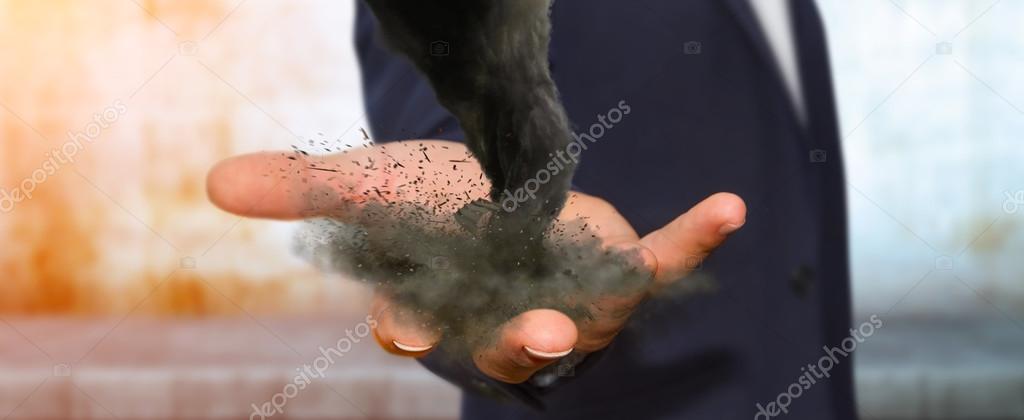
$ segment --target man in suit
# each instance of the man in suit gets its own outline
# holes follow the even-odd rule
[[[716,292],[684,300],[665,296],[611,304],[623,306],[617,319],[597,320],[597,327],[577,325],[555,311],[530,311],[509,322],[497,347],[475,354],[472,361],[451,360],[438,338],[387,315],[388,298],[379,296],[373,306],[380,323],[375,333],[383,348],[395,354],[421,358],[430,369],[465,389],[464,418],[710,418],[855,418],[850,355],[836,356],[835,348],[850,334],[845,190],[832,86],[822,24],[812,0],[560,0],[552,8],[551,69],[571,121],[588,144],[574,181],[575,198],[564,212],[570,217],[588,216],[610,228],[605,242],[647,250],[659,284],[670,284],[695,268],[715,279]],[[361,1],[358,5],[357,42],[369,119],[375,139],[398,142],[352,153],[372,154],[374,149],[403,148],[403,139],[463,140],[458,123],[437,101],[427,81],[406,61],[385,47],[372,15]],[[300,192],[312,187],[296,182],[287,191],[270,187],[264,174],[268,167],[293,168],[293,163],[267,154],[229,159],[210,172],[210,197],[223,209],[250,216],[291,219],[303,216]],[[826,377],[816,367],[826,354],[832,362]],[[369,181],[350,180],[363,189]]]

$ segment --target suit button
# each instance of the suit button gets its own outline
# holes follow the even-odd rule
[[[810,266],[802,264],[794,270],[790,277],[789,285],[792,292],[799,298],[805,298],[813,285],[815,278],[814,270]]]

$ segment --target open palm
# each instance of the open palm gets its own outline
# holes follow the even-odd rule
[[[467,203],[487,195],[490,187],[479,166],[461,143],[425,140],[390,143],[322,157],[312,157],[294,153],[259,153],[230,158],[213,167],[206,181],[210,200],[224,210],[243,216],[287,220],[326,216],[349,222],[364,222],[359,213],[369,202],[406,202],[454,214]],[[653,291],[680,279],[745,222],[745,205],[739,197],[726,193],[712,195],[665,226],[641,238],[612,205],[600,198],[572,192],[559,218],[564,221],[585,218],[605,247],[638,252],[654,280],[650,288],[627,296],[607,296],[587,303],[595,317],[577,323],[564,314],[547,308],[525,311],[505,324],[495,345],[477,349],[473,357],[476,366],[488,376],[509,383],[523,382],[535,372],[573,351],[592,352],[606,347],[627,322],[634,308]],[[385,350],[396,355],[420,357],[435,349],[441,338],[435,330],[421,327],[422,323],[393,303],[384,291],[377,291],[370,308],[377,321],[375,336]]]

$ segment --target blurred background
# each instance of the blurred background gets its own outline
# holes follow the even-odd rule
[[[334,147],[361,142],[365,121],[352,42],[353,1],[187,0],[0,0],[0,214],[0,268],[0,415],[12,418],[246,417],[267,401],[285,402],[284,418],[452,418],[458,414],[458,392],[409,361],[387,357],[361,332],[368,291],[359,286],[315,272],[291,250],[298,224],[237,219],[213,208],[204,197],[204,174],[216,161],[235,154],[327,141]],[[849,179],[855,324],[877,314],[886,325],[856,350],[858,401],[866,418],[1024,418],[1024,234],[1024,138],[1024,81],[1016,74],[1024,60],[1024,3],[1016,0],[819,0],[829,30]],[[301,367],[325,362],[325,349],[340,348],[346,338],[351,349],[331,359],[323,375],[298,391],[289,385]]]

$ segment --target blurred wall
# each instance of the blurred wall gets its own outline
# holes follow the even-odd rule
[[[4,146],[0,151],[0,233],[9,243],[0,252],[5,281],[0,284],[0,312],[121,312],[147,297],[144,312],[217,313],[236,309],[314,311],[355,292],[351,285],[320,277],[290,253],[292,225],[235,219],[212,208],[204,198],[204,172],[219,159],[242,152],[287,148],[313,140],[339,144],[356,141],[364,122],[352,45],[352,1],[29,1],[0,1],[0,75],[0,132]],[[1019,133],[1024,129],[1024,84],[1015,74],[1020,62],[1024,3],[989,1],[822,1],[830,36],[849,177],[855,303],[859,315],[1019,317],[1024,313],[1024,284],[1019,277],[1024,236],[1018,234],[1024,209],[1024,171]]]
[[[325,1],[142,0],[48,1],[0,0],[0,108],[0,163],[0,235],[9,244],[0,249],[0,266],[6,275],[0,286],[0,312],[121,313],[146,299],[140,310],[161,313],[220,313],[237,311],[237,305],[255,311],[315,311],[351,292],[351,286],[317,275],[291,254],[291,225],[241,220],[214,209],[205,198],[204,175],[218,159],[245,152],[283,149],[312,140],[336,142],[358,139],[363,117],[351,39],[353,2]]]
[[[1024,57],[1024,28],[1019,23],[1024,15],[1024,3],[1000,1],[926,0],[876,0],[860,1],[820,0],[829,32],[847,164],[852,238],[853,288],[856,311],[861,319],[873,314],[912,317],[981,317],[1024,325],[1024,260],[1018,257],[1024,253],[1024,167],[1019,163],[1024,157],[1024,82],[1019,73]]]
[[[993,0],[820,0],[829,33],[848,176],[855,324],[877,314],[885,326],[858,348],[855,358],[857,396],[863,418],[1020,418],[1024,413],[1020,390],[1024,388],[1024,265],[1020,257],[1024,248],[1024,169],[1019,163],[1024,157],[1021,134],[1024,130],[1024,82],[1021,78],[1024,3]]]

